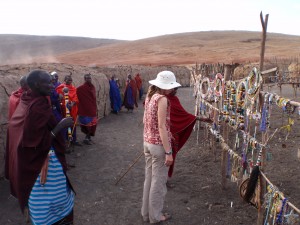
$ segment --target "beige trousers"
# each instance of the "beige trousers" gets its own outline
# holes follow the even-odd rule
[[[143,193],[143,199],[141,211],[142,216],[145,221],[149,219],[151,223],[156,223],[160,221],[162,214],[165,196],[167,192],[166,184],[168,175],[168,169],[170,168],[164,165],[165,159],[165,152],[163,146],[150,144],[144,141],[144,151],[146,164],[145,169],[145,177]]]

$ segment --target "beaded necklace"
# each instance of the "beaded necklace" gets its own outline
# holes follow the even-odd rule
[[[245,103],[246,87],[246,82],[244,81],[242,81],[238,84],[237,89],[237,94],[236,98],[237,106],[236,113],[237,111],[237,128],[243,130],[244,130],[245,126],[244,121]]]
[[[202,99],[207,100],[208,98],[209,93],[211,92],[211,88],[210,81],[208,77],[204,77],[206,78],[203,78],[200,84],[200,94]],[[206,92],[205,90],[206,88]]]
[[[213,85],[214,90],[215,102],[219,102],[220,98],[222,97],[224,90],[225,87],[223,77],[221,73],[217,73],[214,80],[214,87]]]
[[[235,82],[231,81],[230,84],[230,93],[229,108],[230,114],[229,125],[234,126],[236,125],[236,86]]]
[[[230,91],[230,83],[228,82],[226,82],[224,92],[223,108],[222,115],[223,113],[223,118],[226,123],[228,123],[230,119],[229,116],[229,107]]]
[[[257,98],[259,94],[260,89],[262,81],[263,81],[260,71],[255,67],[254,67],[249,74],[247,78],[247,88],[248,86],[247,94],[247,98],[252,102],[250,103],[254,104],[254,102]]]

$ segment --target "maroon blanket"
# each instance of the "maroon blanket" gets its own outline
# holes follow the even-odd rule
[[[23,212],[25,206],[27,205],[29,196],[35,181],[37,178],[52,144],[54,146],[56,155],[63,167],[64,171],[66,170],[66,162],[64,152],[64,140],[62,135],[58,134],[51,144],[51,135],[50,131],[56,126],[56,120],[50,107],[48,99],[46,97],[36,96],[32,93],[26,95],[22,95],[21,100],[9,123],[7,139],[5,172],[6,178],[10,180],[11,190],[11,194],[17,198],[18,198],[20,206]]]
[[[78,115],[83,116],[93,117],[97,116],[96,94],[96,91],[94,85],[90,83],[85,83],[77,88],[77,96],[79,101],[78,108]]]
[[[174,139],[173,139],[172,143],[173,157],[174,161],[172,165],[169,169],[168,175],[171,177],[173,172],[175,161],[176,155],[177,153],[182,147],[188,139],[193,129],[194,125],[196,121],[196,116],[193,115],[187,112],[182,106],[177,96],[167,96],[171,107],[170,110],[170,121],[171,123],[170,130]]]
[[[12,118],[12,115],[15,111],[20,101],[20,98],[23,92],[23,88],[19,88],[18,90],[13,92],[9,98],[9,105],[8,120],[10,120],[11,116]]]

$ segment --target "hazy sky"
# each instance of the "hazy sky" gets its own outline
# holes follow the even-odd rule
[[[129,40],[134,40],[161,35],[177,33],[217,30],[238,30],[261,31],[260,13],[262,10],[264,18],[269,13],[268,32],[282,33],[287,34],[300,35],[300,0],[187,0],[1,0],[0,5],[0,34],[20,34],[43,35],[77,36],[99,38],[105,38]]]

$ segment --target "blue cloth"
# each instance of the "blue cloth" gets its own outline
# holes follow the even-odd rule
[[[70,214],[73,209],[74,205],[74,194],[68,185],[65,174],[64,173],[61,164],[58,160],[53,150],[51,150],[49,154],[49,160],[47,178],[46,183],[43,185],[40,184],[40,174],[38,177],[34,185],[30,194],[28,203],[30,216],[32,224],[37,225],[50,225],[62,219],[66,216]]]
[[[53,89],[50,95],[51,104],[53,113],[55,117],[58,122],[63,118],[62,115],[60,102],[59,98],[59,94],[57,93],[55,89]]]
[[[82,124],[86,125],[92,122],[94,118],[94,117],[80,116],[78,116],[78,121],[79,119],[80,124]]]
[[[110,87],[110,94],[111,108],[114,112],[118,112],[121,110],[122,100],[121,102],[121,97],[120,93],[119,88],[115,80],[111,80],[109,81]]]
[[[134,104],[133,91],[131,87],[129,85],[126,93],[126,95],[125,99],[126,97],[126,102],[124,104],[127,109],[126,105],[130,107],[127,108],[133,109],[134,108]]]

